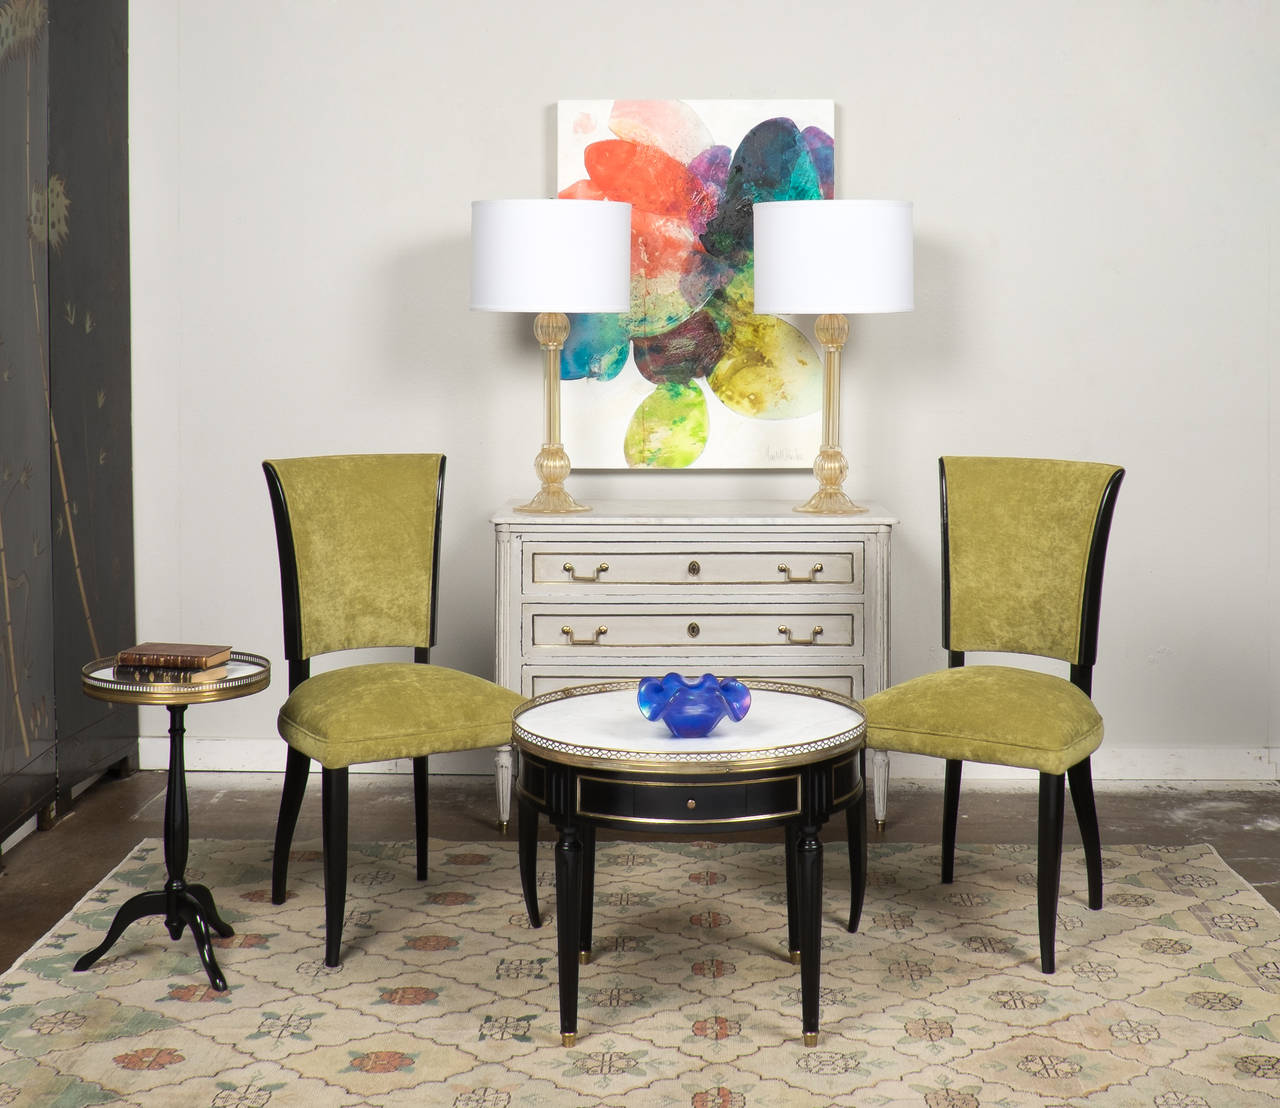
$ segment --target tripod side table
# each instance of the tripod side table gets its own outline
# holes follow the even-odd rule
[[[162,891],[148,891],[134,895],[118,911],[103,942],[75,962],[74,971],[85,971],[107,952],[131,923],[146,916],[163,915],[171,938],[177,940],[185,927],[190,927],[201,962],[215,991],[226,991],[226,980],[214,956],[210,928],[223,938],[235,932],[218,914],[208,886],[186,883],[185,874],[189,845],[189,820],[184,758],[184,721],[187,705],[219,701],[246,696],[268,687],[271,667],[267,659],[255,654],[232,652],[226,678],[205,683],[142,683],[114,678],[114,658],[102,658],[89,663],[82,668],[82,690],[92,698],[113,702],[167,706],[170,720],[170,746],[164,824],[164,854],[168,878]]]

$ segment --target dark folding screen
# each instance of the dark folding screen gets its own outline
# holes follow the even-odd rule
[[[46,22],[14,21],[0,43],[0,308],[0,546],[3,552],[0,652],[0,838],[55,798],[65,808],[76,783],[136,752],[137,711],[90,700],[79,691],[80,666],[130,643],[135,636],[131,476],[127,45],[127,0],[50,0]]]

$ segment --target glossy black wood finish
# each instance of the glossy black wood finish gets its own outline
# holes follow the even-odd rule
[[[596,828],[705,835],[725,830],[748,831],[780,826],[784,831],[788,916],[788,947],[801,967],[802,1029],[807,1045],[817,1040],[823,855],[819,830],[835,812],[846,810],[851,879],[850,930],[857,930],[865,894],[866,860],[866,797],[859,750],[780,769],[727,772],[710,768],[705,773],[657,773],[621,768],[580,768],[522,749],[517,784],[519,856],[523,894],[531,926],[541,926],[536,873],[536,841],[539,812],[546,815],[559,832],[555,852],[557,900],[557,935],[562,1042],[576,1042],[579,965],[590,962]]]
[[[117,912],[102,943],[79,959],[74,966],[75,971],[88,970],[111,948],[131,923],[148,916],[163,915],[170,937],[176,941],[189,926],[212,989],[226,991],[227,982],[215,958],[210,929],[222,937],[232,936],[235,930],[218,915],[211,891],[202,884],[186,884],[185,873],[189,848],[189,812],[184,765],[184,729],[185,705],[170,705],[170,747],[164,823],[164,854],[168,878],[162,891],[148,891],[133,896]]]

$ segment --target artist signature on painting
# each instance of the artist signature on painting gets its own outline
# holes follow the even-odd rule
[[[770,445],[766,447],[767,460],[772,463],[795,463],[802,464],[805,460],[805,456],[800,448],[788,446]]]

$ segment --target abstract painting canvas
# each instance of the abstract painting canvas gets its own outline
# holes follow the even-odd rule
[[[834,105],[831,101],[576,100],[559,102],[557,118],[557,195],[632,203],[632,306],[626,315],[570,315],[571,331],[561,359],[564,440],[575,468],[803,468],[810,465],[819,445],[823,358],[806,336],[788,320],[753,314],[753,206],[756,201],[829,198],[833,195]]]

